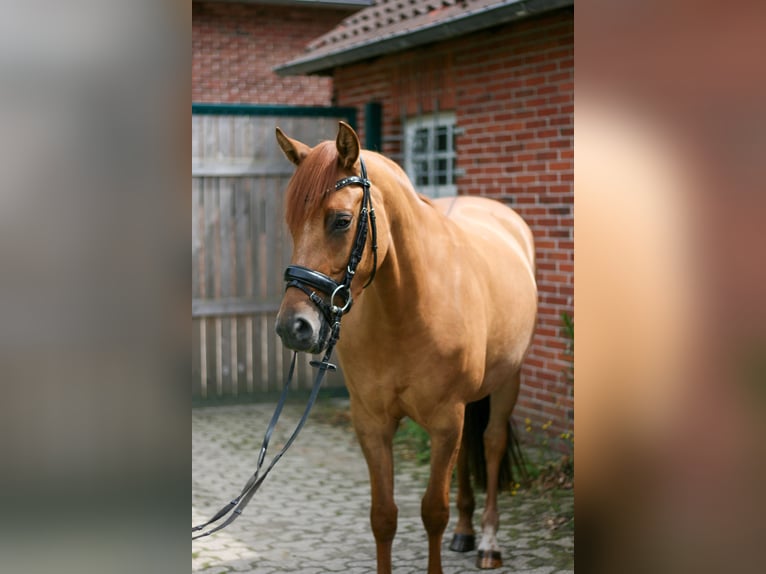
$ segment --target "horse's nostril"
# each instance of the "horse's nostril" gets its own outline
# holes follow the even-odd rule
[[[320,333],[321,325],[311,317],[310,313],[296,312],[292,312],[278,317],[276,324],[276,331],[285,346],[290,349],[298,351],[306,351],[314,347],[318,340],[318,334]]]
[[[312,338],[313,334],[313,328],[309,322],[303,318],[299,317],[295,319],[293,326],[293,331],[296,339],[298,340],[305,341]]]

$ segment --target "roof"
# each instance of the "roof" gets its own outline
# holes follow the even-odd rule
[[[220,3],[251,4],[280,5],[323,8],[333,8],[355,10],[370,6],[374,0],[206,0],[207,2]]]
[[[308,44],[304,54],[274,69],[279,75],[293,75],[325,73],[338,66],[443,40],[574,4],[574,0],[373,0],[373,4],[351,15],[335,28]]]

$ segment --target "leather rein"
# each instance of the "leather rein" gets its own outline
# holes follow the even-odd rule
[[[208,536],[226,527],[238,518],[272,469],[298,436],[306,421],[317,396],[326,371],[337,369],[329,360],[340,335],[340,322],[343,315],[350,310],[353,302],[350,287],[358,265],[362,259],[370,227],[372,239],[373,266],[370,278],[364,286],[365,289],[374,279],[377,267],[377,234],[374,208],[372,207],[370,189],[371,183],[368,178],[365,164],[360,154],[360,176],[350,176],[337,181],[334,187],[335,192],[349,185],[362,185],[363,196],[353,245],[343,280],[339,283],[323,273],[298,265],[289,265],[283,273],[287,288],[294,287],[303,291],[318,308],[332,329],[322,361],[311,361],[310,365],[318,369],[307,404],[301,417],[290,437],[261,474],[270,440],[284,406],[295,369],[297,352],[293,353],[289,372],[284,384],[277,406],[268,426],[262,443],[255,471],[238,495],[223,507],[207,521],[192,528],[192,541]],[[207,531],[194,535],[228,515],[227,519]],[[329,295],[329,301],[325,301],[316,291]],[[336,299],[340,305],[335,305]]]

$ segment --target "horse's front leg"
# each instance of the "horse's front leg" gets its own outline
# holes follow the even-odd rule
[[[463,407],[459,405],[430,424],[429,432],[431,440],[430,477],[427,489],[422,501],[421,510],[422,518],[429,540],[428,574],[442,574],[441,557],[442,537],[449,519],[449,491],[452,472],[457,458],[463,423]]]
[[[392,440],[397,427],[398,421],[391,419],[380,419],[361,409],[357,409],[352,406],[352,421],[368,466],[371,488],[371,501],[370,520],[376,543],[377,567],[378,574],[391,574],[392,568],[391,554],[392,544],[396,532],[398,511],[394,500],[393,491],[394,472],[393,465]]]

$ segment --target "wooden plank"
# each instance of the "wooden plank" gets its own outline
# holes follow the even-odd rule
[[[296,371],[295,375],[297,383],[295,388],[307,388],[305,381],[309,378],[310,374],[310,368],[307,361],[308,355],[304,353],[300,353],[298,357],[296,367]],[[309,386],[312,383],[308,383]]]
[[[192,299],[192,318],[223,316],[250,315],[264,313],[275,313],[279,310],[280,301],[276,299],[265,301],[259,301],[254,298],[240,298],[233,297],[229,298],[207,299]]]
[[[192,115],[191,122],[192,148],[192,163],[194,163],[194,160],[199,157],[200,153],[200,144],[203,140],[201,137],[199,126],[201,121],[201,116]]]
[[[252,178],[250,191],[251,203],[250,225],[251,235],[251,292],[255,299],[262,302],[266,300],[264,286],[261,280],[263,276],[262,269],[265,262],[265,228],[266,217],[263,185],[259,185],[263,178]],[[267,339],[264,335],[266,330],[265,317],[266,310],[259,310],[253,321],[253,354],[254,390],[259,391],[266,391],[268,382],[267,374],[268,364]]]
[[[235,239],[234,232],[232,190],[233,181],[226,178],[218,178],[219,220],[219,272],[218,276],[220,287],[217,297],[231,297],[233,279],[236,275],[234,264],[233,243]],[[219,339],[220,349],[218,358],[219,362],[220,393],[225,396],[234,395],[233,380],[233,371],[237,368],[232,363],[232,346],[236,347],[236,342],[232,340],[232,319],[228,316],[221,316],[220,321]],[[230,135],[227,131],[230,117],[220,123],[223,128],[221,146],[228,146]]]
[[[220,296],[219,266],[220,252],[220,247],[218,223],[219,214],[218,205],[218,189],[216,179],[206,178],[203,185],[205,221],[205,238],[204,283],[206,296],[210,298],[216,298]],[[205,320],[205,331],[208,397],[218,395],[219,382],[218,357],[219,339],[216,325],[217,319],[212,317]]]
[[[233,295],[240,297],[251,297],[250,284],[251,271],[249,225],[249,206],[250,200],[248,179],[238,180],[233,200],[235,205],[235,229],[234,254],[236,275],[233,285]],[[249,346],[251,340],[248,336],[247,325],[252,320],[248,317],[236,318],[236,362],[236,371],[238,391],[252,392],[252,379],[251,364],[247,354],[252,352]]]
[[[204,390],[202,382],[201,369],[200,324],[200,320],[192,320],[192,350],[191,354],[192,366],[192,398],[202,398]]]
[[[280,120],[273,118],[260,118],[259,123],[253,123],[254,151],[254,157],[275,163],[278,168],[274,171],[283,171],[287,170],[292,171],[293,167],[291,163],[287,161],[277,143],[275,135],[275,128],[280,124]]]
[[[208,353],[206,336],[207,334],[207,320],[202,320],[199,322],[200,344],[200,394],[203,399],[208,398],[208,372],[207,359]]]
[[[221,150],[221,137],[222,125],[221,116],[219,116],[214,118],[214,121],[211,125],[212,136],[211,141],[213,144],[210,149],[210,154],[209,152],[208,157],[217,157]]]
[[[261,184],[263,178],[253,178],[251,192],[251,231],[252,257],[252,292],[255,298],[260,299],[265,297],[265,287],[261,280],[264,274],[266,247],[266,238],[265,229],[266,216],[265,211],[266,207],[264,190]]]
[[[282,161],[276,162],[271,161],[255,163],[251,160],[246,161],[240,160],[236,160],[222,161],[218,158],[196,160],[192,165],[192,177],[241,177],[264,176],[273,176],[290,177],[294,170],[287,168]]]
[[[219,256],[217,248],[218,244],[218,231],[217,227],[218,205],[217,182],[212,178],[205,178],[203,182],[204,206],[204,261],[203,265],[204,277],[204,296],[208,298],[215,298],[219,296],[217,277],[217,260]]]
[[[280,290],[276,288],[276,283],[273,274],[278,273],[279,263],[281,260],[281,255],[278,235],[280,228],[276,220],[278,215],[275,193],[275,182],[274,178],[263,178],[265,190],[265,214],[269,214],[265,219],[265,231],[266,243],[265,250],[266,264],[262,271],[264,274],[263,279],[265,283],[265,292],[262,294],[269,298],[274,298],[280,294]],[[281,273],[277,275],[281,280]]]
[[[221,124],[223,128],[220,151],[223,156],[231,158],[235,157],[235,152],[234,147],[235,143],[234,126],[234,116],[226,116],[221,118]]]
[[[201,157],[215,157],[216,153],[218,139],[216,126],[218,121],[217,117],[213,116],[204,116],[202,123],[202,130],[204,141],[201,151]]]
[[[288,374],[292,357],[293,351],[284,346],[278,335],[274,331],[273,338],[277,353],[277,360],[278,370],[277,377],[274,383],[278,389],[282,389],[285,380]],[[294,388],[300,388],[299,385],[300,380],[296,379],[293,385]],[[276,315],[275,317],[275,326],[276,324]]]
[[[198,178],[192,178],[192,204],[191,208],[192,212],[192,298],[198,298],[201,296],[200,289],[200,254],[204,254],[204,246],[203,239],[204,235],[200,233],[200,206],[202,203],[202,181]]]
[[[271,391],[279,389],[278,380],[278,355],[281,351],[281,346],[276,346],[275,335],[275,315],[269,314],[265,316],[266,320],[267,355],[268,367],[266,375],[265,388]]]
[[[248,393],[254,393],[254,374],[253,351],[253,317],[246,317],[244,321],[245,322],[246,372],[246,389]]]
[[[281,297],[284,290],[284,281],[283,276],[284,270],[290,262],[292,251],[292,239],[290,235],[285,221],[284,208],[284,193],[289,178],[279,177],[272,177],[272,183],[274,207],[273,208],[276,240],[275,251],[274,289]]]
[[[276,384],[278,384],[280,389],[282,388],[289,372],[293,352],[280,343],[279,337],[275,337],[275,343],[278,347],[279,351],[279,361],[281,368]],[[298,361],[296,361],[296,371],[291,384],[294,389],[302,388],[301,384],[301,380],[298,376]]]
[[[233,137],[232,154],[235,157],[252,157],[252,153],[248,150],[247,131],[247,125],[250,119],[246,116],[232,116],[232,132]]]
[[[215,359],[215,384],[216,396],[220,397],[223,396],[222,358],[222,328],[221,321],[218,317],[213,320],[214,327],[215,345],[214,353]]]
[[[228,294],[232,293],[235,288],[236,278],[236,249],[235,245],[236,239],[236,203],[235,199],[238,192],[239,182],[236,178],[220,178],[220,194],[222,221],[222,240],[225,244],[226,251],[222,253],[227,265],[226,279],[227,283]],[[224,288],[223,295],[227,294]]]
[[[217,396],[218,392],[217,361],[217,353],[218,341],[216,329],[216,318],[207,318],[204,320],[205,326],[205,338],[206,360],[207,371],[205,375],[206,379],[207,395],[209,397]]]
[[[263,313],[259,318],[259,326],[256,346],[258,354],[258,374],[259,378],[258,385],[258,389],[262,391],[269,391],[269,356],[268,337],[267,333],[269,328],[268,315]]]
[[[236,397],[240,393],[239,384],[239,371],[240,373],[238,357],[238,319],[234,317],[229,320],[230,326],[230,339],[229,343],[230,349],[230,353],[229,362],[231,371],[230,375],[231,383],[231,389],[232,395]]]

